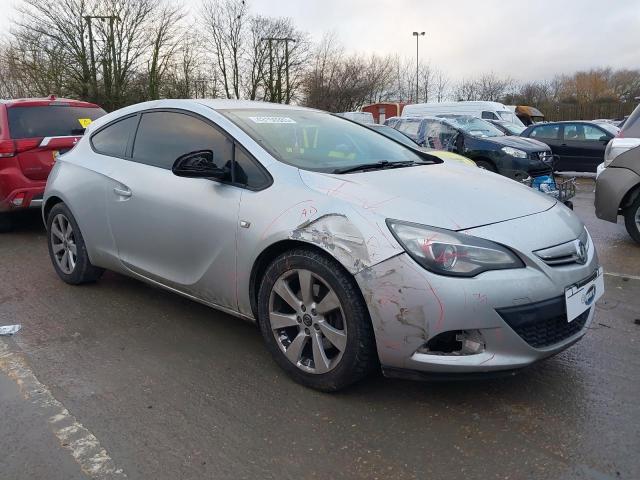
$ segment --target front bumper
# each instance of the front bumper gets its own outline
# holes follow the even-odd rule
[[[562,351],[580,339],[586,332],[593,319],[595,307],[591,307],[584,315],[568,323],[564,314],[564,289],[591,276],[598,268],[597,255],[592,244],[586,264],[551,267],[526,255],[526,268],[485,272],[473,278],[446,277],[428,272],[403,253],[359,273],[356,278],[368,306],[375,333],[379,358],[384,370],[396,372],[401,369],[411,371],[444,374],[454,373],[495,372],[521,368]],[[475,353],[464,352],[438,353],[427,348],[428,342],[440,335],[456,331],[471,332],[483,342],[483,348]]]

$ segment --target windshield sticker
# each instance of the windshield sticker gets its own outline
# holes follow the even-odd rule
[[[288,117],[261,116],[256,117],[249,117],[254,123],[267,124],[295,124],[296,122],[292,119]]]
[[[88,118],[79,118],[78,121],[83,128],[87,128],[92,122],[92,120]]]

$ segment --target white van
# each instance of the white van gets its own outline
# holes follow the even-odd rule
[[[490,120],[504,120],[523,127],[524,125],[514,112],[504,105],[498,102],[478,101],[462,101],[460,102],[424,103],[406,105],[402,112],[402,117],[412,117],[435,116],[451,114],[460,115],[471,115],[480,118]]]
[[[359,123],[366,124],[375,124],[374,118],[372,113],[368,112],[363,112],[355,111],[353,112],[346,112],[336,113],[336,115],[341,116],[348,119]]]

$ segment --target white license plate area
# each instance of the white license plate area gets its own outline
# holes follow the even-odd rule
[[[603,267],[599,267],[596,278],[586,284],[579,287],[573,286],[566,288],[565,293],[567,321],[570,322],[591,307],[604,293]]]

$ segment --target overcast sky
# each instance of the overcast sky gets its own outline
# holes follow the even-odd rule
[[[420,57],[457,78],[490,71],[522,80],[548,78],[557,73],[567,73],[596,66],[610,66],[616,68],[640,68],[640,0],[249,0],[252,11],[266,15],[291,16],[297,25],[319,39],[325,30],[334,30],[349,50],[366,52],[393,53],[415,57],[415,37],[410,36],[412,31],[426,31],[426,36],[420,39]]]
[[[640,0],[248,0],[251,12],[264,15],[291,17],[299,28],[310,33],[317,42],[326,31],[335,31],[347,50],[361,52],[394,53],[415,58],[415,38],[410,33],[415,30],[427,32],[420,40],[420,57],[446,72],[450,77],[458,79],[484,72],[492,72],[519,80],[551,78],[555,73],[571,73],[576,70],[602,66],[618,68],[640,68]],[[11,6],[20,0],[0,0],[0,29],[6,28]],[[201,0],[183,0],[194,15]]]

